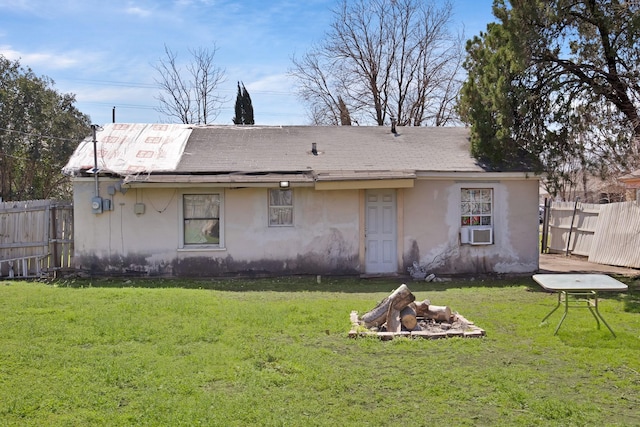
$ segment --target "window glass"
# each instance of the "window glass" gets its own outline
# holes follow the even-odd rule
[[[293,203],[292,199],[293,193],[291,189],[287,189],[283,190],[279,189],[269,189],[269,226],[293,226]]]
[[[183,196],[184,245],[201,244],[220,244],[220,194],[192,194]]]
[[[461,226],[471,226],[484,225],[488,226],[492,225],[492,213],[493,209],[492,200],[492,189],[461,189]]]

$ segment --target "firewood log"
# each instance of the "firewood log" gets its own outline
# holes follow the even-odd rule
[[[422,301],[415,301],[415,302],[411,304],[413,305],[415,310],[418,317],[425,317],[427,313],[429,308],[430,302],[428,299],[426,299]]]
[[[395,309],[391,308],[386,318],[386,328],[387,332],[401,332],[401,325],[400,310]]]
[[[373,309],[363,315],[361,318],[366,328],[370,328],[376,326],[380,326],[385,323],[391,310],[396,310],[400,311],[415,300],[415,297],[406,285],[404,283],[382,301]]]
[[[447,306],[438,306],[430,305],[424,317],[430,319],[437,321],[444,322],[452,322],[452,314],[451,309]]]
[[[400,311],[400,318],[402,326],[407,330],[411,331],[414,330],[417,324],[416,312],[414,308],[410,305]]]

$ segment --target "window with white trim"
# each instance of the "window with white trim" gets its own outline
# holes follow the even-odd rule
[[[269,204],[268,208],[269,222],[269,226],[279,227],[280,226],[293,226],[293,193],[292,189],[269,189],[268,194]]]
[[[493,198],[492,189],[483,188],[461,189],[461,226],[491,226],[492,222],[493,204],[492,200]]]
[[[493,189],[489,188],[461,188],[461,223],[460,236],[462,244],[481,245],[488,245],[493,244]]]
[[[220,245],[220,217],[222,196],[218,193],[213,193],[209,194],[183,194],[183,237],[185,246],[196,245]]]

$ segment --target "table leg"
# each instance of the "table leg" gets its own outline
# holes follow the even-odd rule
[[[593,306],[592,305],[591,303],[588,299],[587,302],[588,306],[587,307],[595,319],[597,323],[597,329],[600,329],[600,327],[599,312],[596,316],[597,310],[597,306],[598,302],[597,297],[596,295],[594,301]],[[593,307],[596,309],[594,313],[594,311]]]
[[[558,293],[558,301],[556,306],[542,319],[541,324],[542,324],[559,308],[561,304],[561,300],[560,297],[561,293],[559,291]]]
[[[595,308],[595,313],[597,314],[596,321],[598,316],[599,317],[614,337],[614,338],[618,338],[617,337],[614,332],[605,320],[601,314],[598,309],[598,297],[596,292],[595,297],[595,304],[594,302]],[[598,324],[598,329],[599,327],[599,322]]]
[[[554,335],[556,335],[567,315],[569,306],[568,294],[564,291],[558,293],[559,302],[560,304],[560,300],[561,296],[564,296],[565,305],[565,309],[560,321],[557,326],[554,332]]]
[[[588,293],[580,292],[571,293],[564,291],[560,291],[558,294],[558,298],[557,305],[541,320],[541,325],[561,306],[564,298],[564,312],[554,332],[556,336],[568,313],[569,305],[569,298],[572,294],[575,297],[586,297],[586,299],[581,299],[577,301],[574,301],[574,303],[586,302],[587,307],[596,320],[598,329],[600,329],[600,321],[602,321],[614,337],[616,337],[614,332],[603,317],[598,308],[598,297],[597,292],[593,291]],[[589,296],[593,297],[594,301],[592,305],[589,299]]]

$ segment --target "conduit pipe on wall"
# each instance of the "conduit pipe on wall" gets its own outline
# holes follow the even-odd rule
[[[95,192],[95,197],[99,197],[99,190],[98,171],[97,148],[97,131],[98,125],[91,125],[93,137],[94,170]]]

